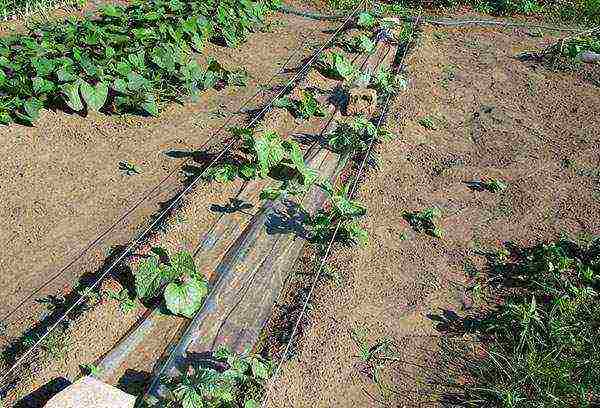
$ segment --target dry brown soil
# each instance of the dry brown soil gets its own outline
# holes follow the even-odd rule
[[[516,60],[515,53],[544,46],[555,40],[555,36],[534,37],[527,29],[436,29],[425,27],[419,43],[407,60],[410,88],[397,97],[389,118],[391,128],[397,132],[398,138],[379,147],[380,167],[364,178],[357,197],[369,208],[363,223],[370,235],[370,244],[364,248],[336,248],[327,271],[330,280],[319,286],[293,358],[283,365],[282,373],[271,386],[268,399],[270,407],[404,407],[437,406],[440,390],[428,383],[436,364],[440,335],[432,315],[453,312],[461,316],[474,300],[466,289],[471,268],[483,268],[484,260],[476,251],[497,248],[506,240],[523,246],[554,239],[563,234],[600,233],[600,158],[598,125],[600,118],[600,68],[588,66],[573,72],[556,72],[537,64]],[[383,365],[380,386],[375,385],[371,369],[358,357],[361,333],[370,347],[387,338],[396,353]],[[420,211],[434,205],[443,211],[439,224],[446,232],[440,240],[412,230],[403,217],[404,211]],[[506,181],[510,187],[502,193],[470,190],[466,182],[492,176]],[[315,273],[317,255],[308,251],[295,268],[298,276]],[[277,307],[279,320],[297,318],[297,309],[284,302]],[[432,114],[436,129],[426,129],[417,120]],[[283,299],[304,299],[305,292],[293,296],[288,293]]]

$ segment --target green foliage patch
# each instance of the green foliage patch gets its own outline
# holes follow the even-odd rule
[[[167,407],[178,408],[259,408],[264,392],[265,383],[272,373],[273,369],[273,364],[259,356],[248,353],[239,354],[234,353],[228,348],[223,346],[217,349],[213,356],[216,364],[212,366],[207,364],[190,367],[181,377],[173,379],[168,385]]]
[[[135,281],[135,289],[137,297],[143,300],[151,300],[162,295],[166,307],[171,313],[191,318],[197,310],[199,310],[208,291],[207,284],[203,275],[197,271],[191,254],[185,251],[179,252],[170,257],[164,249],[155,247],[150,256],[140,262],[134,275]]]
[[[38,24],[29,28],[28,34],[13,34],[0,38],[0,124],[7,124],[16,121],[31,125],[35,122],[42,108],[67,108],[76,112],[104,110],[108,112],[133,112],[158,115],[161,104],[173,101],[181,102],[185,96],[196,97],[201,90],[233,82],[239,83],[238,76],[229,72],[216,61],[209,59],[205,68],[196,61],[195,54],[202,52],[208,41],[219,41],[234,47],[242,43],[251,31],[263,23],[265,15],[275,0],[201,0],[183,2],[179,0],[154,0],[150,1],[136,1],[127,6],[107,5],[103,7],[98,18],[69,19],[59,22]]]
[[[486,308],[480,322],[473,330],[483,338],[486,352],[479,352],[468,366],[470,376],[465,394],[460,396],[461,406],[526,408],[531,407],[592,407],[600,404],[600,298],[600,241],[597,237],[590,240],[574,241],[564,239],[554,243],[537,245],[531,248],[504,248],[492,261],[488,286],[492,291],[492,308]]]

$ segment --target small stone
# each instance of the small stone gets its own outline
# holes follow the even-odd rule
[[[53,397],[46,403],[45,408],[133,408],[135,403],[135,397],[126,393],[95,378],[90,376],[86,376],[77,381]]]

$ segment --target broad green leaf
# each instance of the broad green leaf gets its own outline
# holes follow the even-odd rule
[[[257,358],[252,358],[251,364],[252,372],[253,376],[264,380],[269,378],[270,372],[269,367]]]
[[[246,400],[244,404],[244,408],[260,408],[260,405],[256,400],[252,399],[248,399],[250,400]]]
[[[135,280],[135,287],[137,296],[141,299],[149,299],[158,295],[158,291],[163,280],[163,273],[160,268],[159,261],[157,256],[152,256],[145,259],[140,262],[134,276]]]
[[[257,172],[257,168],[253,165],[248,164],[244,164],[239,167],[239,172],[240,176],[247,180],[250,180],[256,178]]]
[[[44,94],[46,94],[54,90],[55,86],[52,82],[40,77],[36,77],[32,80],[34,92],[39,95]]]
[[[150,94],[148,94],[143,104],[142,103],[142,108],[149,114],[155,117],[159,115],[158,106],[155,99],[154,95]]]
[[[181,315],[190,318],[199,310],[208,291],[206,283],[197,278],[191,278],[186,282],[172,282],[165,287],[164,296],[166,306],[169,311],[176,315]]]
[[[255,148],[258,161],[259,173],[262,178],[266,178],[270,170],[281,162],[285,156],[285,151],[282,144],[282,140],[277,133],[273,131],[269,131],[264,133],[255,140]]]
[[[62,92],[65,102],[73,111],[78,112],[83,111],[83,104],[80,98],[79,93],[79,82],[72,83],[67,83],[61,86]]]
[[[373,27],[376,23],[376,21],[375,17],[371,14],[367,12],[363,12],[359,14],[358,18],[357,23],[360,27],[369,28]]]
[[[342,78],[346,80],[350,80],[353,76],[356,70],[354,66],[351,61],[344,56],[340,54],[335,54],[335,67],[336,71]]]
[[[54,61],[42,57],[40,58],[36,58],[32,59],[31,63],[35,69],[37,76],[42,77],[47,76],[52,73],[55,67]]]
[[[100,82],[93,86],[84,81],[82,81],[80,86],[81,94],[87,106],[88,111],[98,112],[105,104],[107,99],[108,93],[108,87],[106,83]]]
[[[174,278],[178,278],[185,275],[190,276],[196,276],[196,269],[193,257],[188,251],[181,251],[173,255],[170,259],[170,269],[173,271],[169,274]]]
[[[42,102],[38,99],[36,98],[32,98],[24,102],[23,106],[26,114],[30,117],[32,122],[36,120],[39,116],[39,112],[43,106]]]

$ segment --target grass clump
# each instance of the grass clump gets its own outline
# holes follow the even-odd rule
[[[215,60],[210,60],[204,68],[195,60],[195,53],[202,52],[207,42],[212,41],[234,46],[241,44],[252,30],[262,24],[264,16],[275,0],[253,1],[236,0],[180,1],[153,0],[148,2],[136,1],[126,6],[108,5],[103,7],[98,18],[69,19],[60,22],[42,23],[32,26],[27,34],[13,34],[0,38],[0,125],[17,121],[32,126],[42,108],[61,108],[78,112],[90,111],[129,112],[157,115],[162,104],[173,101],[182,102],[185,96],[195,96],[204,89],[222,86],[238,80]]]
[[[483,339],[484,351],[467,364],[470,379],[465,392],[460,398],[462,406],[522,408],[537,407],[592,407],[600,404],[600,239],[596,237],[583,242],[564,240],[555,243],[538,245],[532,248],[504,250],[495,257],[492,266],[492,281],[500,283],[493,290],[501,295],[495,299],[496,308],[486,312],[475,330]]]

